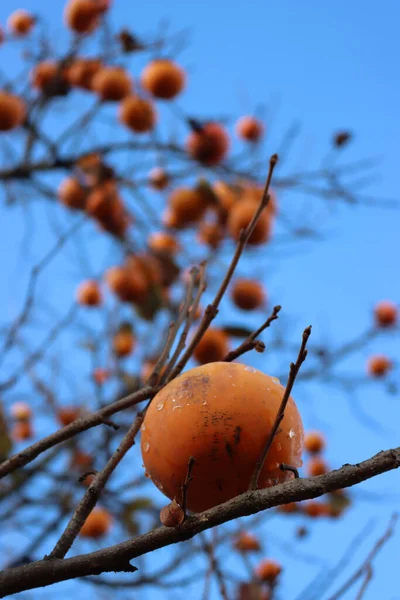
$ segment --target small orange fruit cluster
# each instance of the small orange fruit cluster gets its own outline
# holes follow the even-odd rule
[[[33,435],[32,418],[32,410],[30,406],[25,402],[20,401],[14,403],[11,407],[11,414],[14,420],[12,431],[12,438],[17,442],[26,440],[30,439]]]

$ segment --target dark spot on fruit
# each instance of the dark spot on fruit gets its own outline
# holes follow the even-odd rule
[[[241,426],[236,426],[234,432],[234,441],[235,445],[239,444],[241,436],[242,429]]]
[[[217,480],[217,483],[216,481],[218,489],[222,492],[223,490],[223,486],[221,480]]]
[[[231,445],[227,442],[225,445],[226,450],[228,454],[231,459],[233,458],[233,451]]]

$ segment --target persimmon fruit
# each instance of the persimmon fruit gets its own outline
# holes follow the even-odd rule
[[[18,442],[20,441],[24,441],[33,437],[33,428],[30,420],[21,420],[14,423],[11,434],[13,439]]]
[[[132,131],[136,133],[145,133],[150,131],[154,128],[156,121],[156,111],[152,103],[148,100],[133,95],[127,97],[120,103],[118,116],[121,123],[122,123]]]
[[[132,93],[132,81],[128,73],[122,67],[112,67],[110,66],[101,68],[94,76],[92,80],[92,88],[103,101],[121,101]]]
[[[229,137],[224,127],[218,123],[210,122],[203,125],[202,127],[191,132],[186,141],[186,148],[191,157],[198,161],[205,166],[214,166],[222,162],[229,150],[230,144]]]
[[[307,470],[308,474],[312,477],[322,475],[328,472],[329,468],[325,460],[318,456],[313,456],[309,461],[307,465]]]
[[[235,281],[232,287],[231,296],[234,303],[237,307],[243,310],[253,310],[262,307],[265,303],[265,293],[263,285],[255,280],[241,278]]]
[[[123,358],[129,356],[133,351],[135,347],[136,341],[132,331],[124,330],[120,330],[114,335],[113,340],[113,350],[115,354],[118,358]]]
[[[387,356],[383,355],[376,355],[372,356],[368,359],[367,366],[367,370],[370,376],[379,378],[385,376],[389,372],[392,367],[392,362]]]
[[[83,34],[91,33],[99,24],[99,16],[101,12],[99,5],[96,0],[69,0],[66,5],[64,11],[64,19],[67,26],[76,33]]]
[[[203,364],[222,361],[228,353],[230,347],[229,340],[229,336],[221,329],[213,327],[209,327],[204,334],[193,353],[193,357],[201,364]]]
[[[237,121],[235,128],[237,136],[242,139],[251,142],[256,142],[260,140],[264,133],[264,127],[261,121],[256,118],[252,116],[244,116]]]
[[[282,571],[282,567],[277,561],[270,559],[263,559],[259,564],[256,569],[256,573],[259,578],[263,581],[268,582],[274,582]]]
[[[100,305],[102,301],[102,295],[101,290],[97,281],[93,280],[88,280],[81,283],[78,287],[76,296],[78,303],[84,306],[92,307],[96,307]]]
[[[325,447],[326,443],[324,436],[320,432],[316,431],[311,431],[305,434],[304,442],[304,446],[305,450],[311,454],[317,454],[323,451]]]
[[[118,296],[121,301],[126,302],[133,302],[133,303],[142,301],[145,297],[149,288],[149,284],[142,272],[129,269],[125,266],[117,266],[111,268],[106,272],[105,279],[108,286],[113,293]]]
[[[93,88],[93,81],[94,77],[103,67],[102,63],[99,59],[81,58],[77,57],[70,65],[66,71],[66,78],[70,85],[84,90],[91,91]]]
[[[10,410],[12,416],[15,420],[20,421],[29,421],[32,416],[32,410],[29,404],[21,401],[16,401],[18,402],[13,403]]]
[[[88,538],[99,538],[103,536],[108,533],[112,524],[112,519],[110,514],[105,508],[99,507],[95,507],[90,514],[89,514],[80,531],[80,536]]]
[[[167,188],[169,184],[170,180],[168,173],[164,169],[160,167],[154,167],[149,174],[149,182],[151,187],[156,190],[161,191]]]
[[[35,18],[32,14],[25,10],[20,9],[13,12],[8,18],[7,23],[8,28],[13,35],[17,36],[22,37],[30,33],[35,23]]]
[[[203,215],[207,207],[203,194],[197,188],[181,187],[171,192],[168,199],[169,207],[177,222],[177,226],[182,226],[189,225],[199,220]]]
[[[84,210],[86,203],[87,193],[85,189],[75,177],[66,177],[61,183],[57,191],[57,195],[60,202],[68,208],[76,210]]]
[[[174,235],[170,233],[161,231],[157,231],[150,234],[147,241],[149,248],[154,251],[163,252],[174,255],[180,250],[180,246]]]
[[[234,548],[242,552],[261,551],[261,546],[258,537],[253,534],[249,532],[244,531],[239,534],[234,543]]]
[[[247,491],[257,461],[276,417],[284,392],[284,387],[275,379],[251,367],[238,363],[217,362],[194,368],[172,380],[155,396],[146,414],[141,431],[141,448],[143,462],[147,473],[157,487],[170,499],[181,499],[181,486],[185,480],[189,458],[193,456],[196,460],[192,470],[192,478],[187,493],[187,506],[190,511],[199,512],[217,505]],[[273,441],[260,475],[259,487],[264,488],[292,478],[294,473],[280,470],[280,463],[300,467],[303,444],[303,427],[300,415],[292,398],[290,398],[279,431]]]
[[[4,91],[0,91],[0,131],[9,131],[21,125],[25,118],[26,112],[26,105],[22,99],[10,93]]]
[[[398,311],[397,307],[393,302],[389,301],[380,301],[375,307],[374,312],[376,324],[380,327],[389,327],[395,325],[397,321],[398,317]]]
[[[240,231],[247,228],[250,224],[257,209],[257,204],[254,202],[247,202],[243,201],[235,204],[232,208],[228,217],[227,226],[230,236],[236,241],[239,239]],[[265,208],[261,214],[248,240],[248,245],[259,245],[269,241],[271,230],[271,218]]]
[[[68,406],[59,409],[57,413],[57,418],[61,425],[65,427],[69,425],[78,419],[81,415],[81,408],[74,406]]]
[[[155,97],[161,99],[170,100],[176,97],[183,89],[185,85],[186,76],[184,70],[173,61],[166,59],[156,59],[146,65],[141,74],[140,82],[143,88]]]

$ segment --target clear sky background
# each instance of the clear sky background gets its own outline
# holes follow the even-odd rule
[[[355,138],[347,154],[349,160],[376,157],[381,161],[369,190],[371,197],[400,199],[398,180],[400,148],[400,84],[399,75],[400,38],[398,34],[400,5],[394,0],[379,5],[369,0],[362,3],[339,0],[334,3],[288,1],[284,2],[207,0],[192,3],[175,0],[138,3],[131,0],[114,0],[113,22],[121,26],[126,25],[139,34],[153,31],[164,17],[168,19],[172,30],[190,28],[190,45],[180,56],[180,61],[189,71],[190,83],[181,101],[183,107],[198,115],[239,115],[252,112],[259,105],[267,106],[267,136],[274,140],[294,122],[302,124],[302,134],[294,157],[298,164],[315,166],[328,149],[332,131],[347,128],[355,132]],[[325,230],[326,240],[295,253],[289,253],[276,265],[272,264],[272,280],[265,283],[271,290],[272,302],[282,304],[286,313],[295,318],[293,333],[298,339],[303,326],[313,323],[315,339],[337,341],[352,337],[368,328],[373,304],[384,297],[400,301],[399,240],[400,212],[377,207],[348,209],[341,206]],[[328,457],[333,467],[364,459],[380,450],[399,445],[398,424],[400,417],[399,396],[387,396],[379,384],[361,388],[357,397],[348,397],[327,386],[300,386],[298,395],[307,428],[323,427],[329,437]],[[346,572],[351,572],[387,525],[390,514],[399,505],[384,496],[400,494],[399,475],[391,472],[363,488],[383,493],[375,502],[362,501],[349,511],[340,523],[320,522],[301,549],[320,553],[334,564],[348,543],[373,515],[377,524],[366,546],[361,548]],[[395,569],[400,553],[400,536],[400,531],[375,560],[374,577],[364,599],[400,600]],[[58,0],[25,0],[24,8],[44,15],[54,35],[66,35],[61,23],[60,12],[65,3]],[[311,577],[304,562],[292,561],[278,551],[278,558],[288,561],[288,575],[284,580],[282,598],[294,598],[305,573]],[[0,239],[1,257],[9,255],[22,231],[12,215],[8,215]],[[351,404],[355,400],[371,415],[379,415],[385,431],[372,432],[353,416]],[[398,359],[400,343],[383,339],[370,348]],[[345,365],[348,373],[363,373],[367,351],[362,351]],[[0,23],[19,5],[13,0],[1,0]],[[10,277],[16,264],[12,260],[0,266],[4,275]],[[297,521],[285,522],[279,527],[290,536]],[[5,310],[9,310],[9,299],[0,300]],[[27,599],[41,596],[25,593]],[[345,599],[355,598],[354,590]],[[0,54],[0,64],[7,54]]]

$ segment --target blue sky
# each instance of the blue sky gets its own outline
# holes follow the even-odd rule
[[[368,189],[370,196],[400,200],[398,181],[398,162],[400,154],[400,86],[398,75],[400,6],[394,0],[387,2],[384,10],[369,0],[363,3],[342,0],[332,3],[290,1],[283,3],[254,0],[250,3],[205,0],[194,4],[182,1],[134,3],[130,0],[115,0],[112,21],[117,25],[128,25],[136,32],[153,32],[164,17],[169,20],[171,31],[190,28],[190,44],[178,59],[189,71],[190,83],[179,104],[193,114],[241,116],[261,105],[266,107],[267,140],[271,136],[270,152],[276,151],[272,142],[295,121],[302,125],[302,133],[293,155],[293,165],[314,167],[328,150],[332,131],[348,128],[355,132],[355,139],[347,153],[348,161],[377,156],[381,161],[375,172],[377,177]],[[400,301],[398,260],[400,245],[398,233],[400,212],[377,207],[361,208],[340,207],[325,229],[326,241],[285,253],[283,260],[276,251],[268,263],[271,276],[266,282],[273,303],[282,303],[286,314],[293,318],[292,337],[298,340],[303,326],[313,323],[315,339],[339,341],[356,335],[369,327],[372,305],[382,297]],[[348,398],[328,385],[299,386],[298,395],[307,428],[323,426],[329,436],[328,458],[335,467],[345,462],[355,462],[399,443],[395,423],[400,419],[398,397],[385,395],[381,386],[372,384]],[[378,523],[367,545],[359,549],[362,557],[385,526],[396,504],[381,501],[373,503],[362,502],[344,518],[342,524],[320,523],[302,549],[322,553],[334,563],[350,540],[373,514]],[[400,555],[400,538],[398,534],[380,554],[375,563],[373,580],[365,596],[366,600],[379,598],[399,600],[394,574],[395,556]],[[65,35],[59,15],[64,2],[45,0],[27,1],[24,8],[43,14],[55,35]],[[356,400],[371,414],[382,414],[380,421],[386,428],[384,433],[373,433],[354,418],[350,404]],[[15,215],[5,215],[7,226],[0,239],[0,254],[5,257],[23,233]],[[367,484],[364,489],[400,494],[398,475],[393,473],[381,477],[379,482]],[[303,563],[288,565],[295,576],[285,578],[283,596],[294,599]],[[368,352],[364,350],[345,365],[349,373],[362,373]],[[388,338],[374,344],[374,350],[398,356],[399,344]],[[3,0],[0,7],[0,24],[17,6],[13,0]],[[14,258],[0,267],[11,277]],[[294,526],[284,522],[282,528],[289,536]],[[8,301],[0,300],[7,311],[11,308]],[[257,358],[257,366],[262,367],[264,358]],[[357,566],[356,559],[348,572]]]

